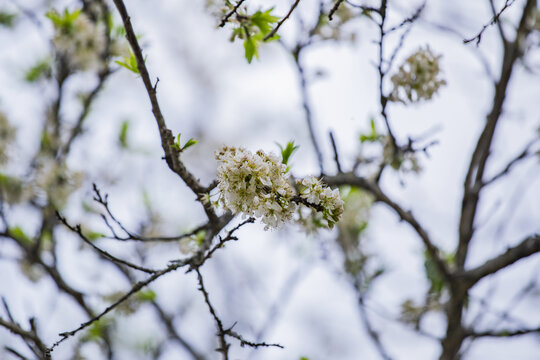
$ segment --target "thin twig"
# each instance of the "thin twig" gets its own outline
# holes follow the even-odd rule
[[[101,255],[108,259],[112,261],[149,274],[154,274],[159,271],[140,266],[119,258],[114,256],[106,251],[98,247],[83,234],[82,230],[80,225],[73,226],[68,223],[67,219],[56,212],[58,219],[68,228],[72,231],[76,233],[85,243],[89,245]]]
[[[446,281],[453,282],[452,275],[447,263],[442,259],[439,248],[433,242],[427,232],[411,212],[404,209],[397,203],[388,197],[383,191],[378,184],[369,181],[352,173],[345,173],[334,176],[327,176],[323,177],[323,181],[332,186],[349,185],[357,187],[367,191],[374,196],[375,201],[384,203],[392,209],[399,217],[399,218],[407,223],[413,228],[420,238],[430,255],[433,259],[438,269]]]
[[[236,13],[238,9],[242,4],[245,0],[239,0],[232,10],[224,16],[222,20],[219,25],[219,27],[224,27],[228,21],[231,16]]]
[[[332,147],[334,154],[334,159],[337,167],[338,173],[342,173],[343,172],[342,169],[336,143],[334,135],[332,131],[331,132],[330,130],[329,135],[331,142]]]
[[[483,186],[488,185],[496,181],[509,173],[512,168],[519,162],[534,154],[530,152],[531,147],[536,143],[538,139],[535,139],[530,142],[526,146],[523,151],[510,161],[508,163],[503,169],[489,179],[483,182]]]
[[[286,16],[281,19],[276,26],[270,33],[265,36],[264,41],[267,41],[273,37],[286,20],[290,17],[294,10],[297,6],[299,4],[300,0],[295,0],[289,11],[286,15]]]
[[[303,67],[301,63],[300,57],[301,53],[304,48],[303,46],[298,46],[293,53],[293,55],[300,80],[300,87],[302,100],[302,104],[304,109],[305,116],[312,144],[316,154],[320,172],[324,174],[323,156],[318,142],[316,138],[311,107],[309,101],[309,97],[307,89],[307,82]]]
[[[145,61],[142,51],[123,0],[113,0],[116,7],[122,19],[126,33],[126,37],[132,49],[137,62],[138,70],[145,87],[151,103],[153,113],[160,135],[162,147],[164,151],[167,164],[172,171],[176,173],[197,196],[198,201],[201,203],[208,218],[211,223],[221,223],[218,218],[212,205],[203,201],[199,194],[202,194],[206,188],[200,184],[196,177],[191,173],[179,159],[179,151],[174,146],[174,138],[171,131],[167,126],[157,98],[156,88],[152,83]]]
[[[34,331],[28,331],[23,329],[16,323],[12,321],[7,321],[0,317],[0,326],[1,326],[7,329],[11,332],[21,337],[25,342],[29,341],[33,343],[44,359],[49,360],[51,359],[50,351],[40,338],[38,337]],[[31,347],[32,351],[36,350]]]
[[[333,19],[333,15],[336,13],[340,6],[345,0],[337,0],[334,5],[330,11],[328,15],[329,20],[332,21]]]
[[[68,338],[71,337],[100,319],[125,301],[131,296],[143,288],[162,276],[166,274],[176,270],[181,267],[187,265],[187,262],[174,262],[176,263],[171,263],[168,267],[155,273],[144,281],[140,281],[133,285],[131,289],[119,299],[115,302],[109,306],[99,314],[95,316],[89,320],[83,323],[77,328],[73,330],[65,332],[60,333],[61,339],[54,343],[50,349],[51,352],[60,344]]]
[[[221,320],[218,316],[209,298],[209,294],[205,287],[202,275],[199,268],[195,268],[199,285],[199,291],[203,294],[204,300],[207,305],[208,309],[214,320],[218,329],[217,335],[219,340],[220,347],[215,350],[223,354],[223,360],[228,360],[228,354],[230,346],[226,340],[226,331]]]
[[[483,32],[489,27],[494,24],[499,22],[499,18],[506,9],[512,5],[515,1],[516,0],[506,0],[504,5],[500,11],[493,16],[490,22],[483,26],[483,27],[479,32],[478,34],[473,37],[468,39],[465,39],[462,41],[466,44],[476,40],[476,45],[477,47],[480,43]]]
[[[227,235],[223,238],[219,237],[219,242],[205,254],[201,261],[196,263],[197,264],[192,264],[192,267],[200,267],[219,249],[223,247],[226,242],[238,240],[238,238],[232,235],[243,226],[249,223],[254,223],[255,219],[256,218],[250,217],[236,226],[232,229],[228,231]]]

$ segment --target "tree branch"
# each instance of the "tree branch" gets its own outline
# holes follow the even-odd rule
[[[536,333],[540,333],[540,327],[535,328],[524,329],[510,330],[505,330],[483,331],[480,332],[472,330],[467,330],[467,336],[472,338],[487,337],[501,337],[499,338],[511,337],[529,334]]]
[[[525,39],[531,30],[528,24],[528,20],[532,13],[535,7],[536,0],[527,0],[517,31],[516,37],[513,43],[504,48],[504,54],[499,81],[495,85],[493,103],[492,109],[488,115],[486,123],[482,133],[479,138],[470,162],[469,168],[464,183],[464,191],[459,229],[459,241],[456,256],[456,264],[459,269],[463,269],[467,255],[469,243],[474,233],[474,222],[477,210],[479,200],[479,196],[484,184],[483,180],[484,172],[489,155],[494,134],[501,115],[507,89],[516,60],[522,56],[522,45]]]
[[[179,158],[179,152],[174,146],[174,138],[170,129],[167,128],[166,123],[158,102],[156,88],[152,83],[144,58],[129,16],[126,8],[122,0],[113,0],[118,10],[123,22],[126,32],[126,37],[134,53],[137,63],[138,69],[144,84],[150,100],[153,114],[157,124],[160,135],[162,147],[165,154],[165,158],[170,169],[181,177],[188,187],[196,194],[199,201],[203,206],[206,213],[210,221],[214,222],[218,220],[217,216],[211,204],[206,204],[202,199],[202,195],[205,191],[205,187],[201,185],[192,173],[188,171]]]
[[[536,234],[527,237],[519,244],[509,249],[505,252],[477,267],[463,273],[463,277],[466,279],[470,287],[483,278],[500,270],[516,262],[533,254],[540,252],[540,235]]]
[[[54,343],[50,349],[51,352],[60,344],[68,338],[75,335],[80,331],[86,328],[92,324],[100,319],[125,301],[131,296],[160,277],[171,272],[176,270],[181,267],[185,266],[188,262],[173,262],[166,268],[155,273],[144,281],[140,281],[133,285],[131,289],[119,299],[104,310],[102,312],[83,323],[77,328],[73,330],[65,332],[58,334],[62,337],[58,341]]]
[[[319,167],[321,174],[325,173],[324,172],[323,158],[321,150],[315,134],[315,130],[313,122],[313,118],[309,102],[309,98],[307,90],[307,82],[303,66],[302,67],[300,56],[305,46],[298,45],[296,49],[292,53],[294,58],[296,67],[300,80],[300,86],[302,101],[302,105],[304,109],[305,117],[309,132],[312,144],[316,154]]]
[[[112,261],[129,267],[133,269],[138,270],[150,274],[155,274],[158,270],[149,269],[132,263],[114,256],[106,251],[98,247],[83,234],[80,225],[73,226],[68,223],[65,217],[63,217],[56,211],[57,218],[69,229],[77,234],[84,242],[90,246],[101,255],[108,259]]]
[[[442,259],[438,247],[434,244],[426,231],[413,215],[411,211],[406,211],[399,205],[388,197],[381,189],[378,184],[372,183],[365,179],[357,176],[351,173],[345,173],[334,176],[326,176],[322,179],[329,185],[334,186],[349,185],[358,187],[367,191],[373,195],[376,201],[381,202],[392,208],[397,215],[411,226],[419,236],[430,255],[433,259],[438,269],[447,281],[452,281],[451,272],[446,262]]]
[[[50,352],[46,345],[43,342],[37,335],[34,329],[30,330],[30,331],[22,329],[19,324],[12,321],[7,321],[0,317],[0,325],[8,330],[14,334],[20,336],[23,340],[28,341],[34,344],[39,351],[43,359],[50,360],[51,358]]]

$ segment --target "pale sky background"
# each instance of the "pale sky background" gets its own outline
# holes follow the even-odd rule
[[[204,14],[202,1],[174,0],[128,0],[127,6],[148,58],[146,63],[153,78],[159,77],[158,96],[169,127],[185,139],[196,137],[200,142],[184,155],[185,164],[206,183],[216,175],[213,152],[223,144],[244,146],[251,150],[278,151],[274,142],[284,143],[293,138],[300,148],[292,160],[295,176],[319,173],[304,119],[297,76],[291,56],[277,42],[262,47],[259,60],[247,65],[241,42],[229,43],[230,28],[216,29],[216,19]],[[354,290],[341,269],[341,259],[329,231],[317,237],[304,235],[296,228],[265,232],[259,223],[238,231],[240,240],[219,251],[203,270],[209,291],[220,316],[248,339],[255,336],[287,282],[294,278],[296,285],[263,340],[283,344],[285,349],[263,349],[253,353],[234,345],[232,359],[353,359],[379,359],[360,322]],[[383,189],[404,207],[411,210],[443,249],[451,252],[456,244],[462,185],[468,161],[491,104],[492,88],[476,53],[480,51],[496,75],[501,51],[494,26],[486,31],[479,48],[462,44],[462,37],[437,30],[426,22],[449,26],[470,38],[491,18],[487,1],[428,1],[421,20],[414,26],[398,59],[403,59],[425,44],[442,57],[443,74],[448,83],[431,102],[413,106],[389,105],[389,116],[400,141],[430,132],[439,143],[430,150],[430,158],[420,157],[424,172],[397,177],[388,171],[383,178]],[[122,68],[111,79],[95,104],[83,137],[75,144],[69,162],[73,169],[87,170],[90,175],[65,212],[72,222],[82,221],[81,201],[91,202],[91,182],[96,182],[109,194],[112,208],[128,227],[135,227],[145,216],[141,190],[145,190],[164,222],[164,231],[171,235],[197,225],[204,217],[192,194],[163,162],[158,133],[141,80]],[[359,148],[358,134],[369,128],[369,117],[378,113],[377,75],[375,70],[377,29],[364,18],[346,27],[357,34],[356,43],[320,44],[305,51],[304,60],[317,135],[330,173],[335,170],[327,131],[334,130],[345,169],[349,169]],[[375,284],[367,300],[368,315],[394,359],[435,359],[440,352],[438,343],[417,335],[390,319],[399,315],[399,305],[408,298],[421,300],[428,286],[424,273],[421,241],[383,205],[375,205],[363,245],[374,256],[374,265],[383,265],[387,271]],[[20,81],[25,71],[47,52],[51,26],[44,21],[40,29],[23,17],[15,32],[0,30],[0,107],[19,128],[19,145],[14,159],[27,159],[37,147],[45,103],[54,95],[47,86],[30,86]],[[483,195],[477,223],[482,225],[471,248],[470,265],[478,264],[540,229],[540,173],[537,158],[520,163],[509,178],[492,185]],[[35,315],[48,343],[56,341],[57,333],[75,328],[85,317],[46,280],[33,284],[21,276],[15,262],[0,260],[0,295],[5,296],[18,320]],[[540,125],[540,81],[518,66],[509,88],[508,98],[487,171],[493,174],[522,149]],[[169,311],[186,311],[178,326],[180,333],[211,358],[220,358],[213,350],[215,327],[196,288],[195,276],[178,271],[152,284],[159,300]],[[128,290],[128,284],[110,267],[101,266],[90,249],[80,250],[81,242],[66,231],[60,245],[61,268],[67,271],[70,285],[96,295],[91,303],[98,309],[105,307],[97,295]],[[497,286],[489,299],[491,310],[504,311],[515,295],[532,278],[538,279],[539,259],[536,255],[475,286],[469,306],[474,310],[494,282]],[[540,341],[537,335],[510,339],[478,340],[463,359],[539,359]],[[150,308],[120,320],[121,341],[125,346],[120,359],[144,358],[130,350],[138,343],[163,337]],[[534,294],[518,303],[512,314],[524,324],[537,327],[540,322],[540,287]],[[146,249],[151,264],[157,268],[182,255],[176,245],[157,245]],[[397,23],[417,8],[419,1],[401,1],[390,9],[390,23]],[[119,149],[116,141],[122,120],[129,119],[132,154]],[[27,210],[12,214],[12,220],[31,232],[37,225]],[[426,317],[424,328],[435,335],[443,335],[445,328],[440,316]],[[283,42],[291,45],[297,23],[296,18],[282,26]],[[72,89],[90,88],[92,76],[78,76],[67,85]],[[134,249],[106,240],[101,245],[116,254],[127,254]],[[47,10],[43,1],[15,1],[41,15]],[[297,11],[307,22],[312,21],[312,2],[304,0]],[[182,349],[172,346],[161,359],[184,359]],[[65,359],[69,355],[70,340],[54,351],[55,359]],[[517,0],[504,18],[515,19],[525,2]],[[16,253],[10,244],[0,241],[0,254],[6,258]],[[291,1],[276,0],[275,14],[285,14]],[[15,339],[0,328],[0,347]],[[78,110],[74,102],[64,110],[67,118]],[[483,325],[497,324],[496,318],[487,314]],[[98,359],[91,345],[85,350],[89,359]],[[16,174],[24,170],[16,162],[8,170]],[[13,8],[12,1],[5,1],[0,7]],[[320,69],[326,76],[315,79],[314,74]],[[539,51],[532,56],[538,70]],[[254,8],[268,1],[250,1]],[[103,228],[98,218],[90,223]],[[397,39],[392,37],[386,54]]]

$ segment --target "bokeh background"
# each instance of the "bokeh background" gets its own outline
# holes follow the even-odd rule
[[[217,165],[213,153],[224,144],[278,152],[275,142],[283,144],[292,139],[300,147],[291,160],[294,176],[317,175],[319,170],[305,121],[298,74],[289,50],[302,34],[301,24],[312,24],[316,19],[317,1],[302,1],[296,13],[281,29],[281,41],[263,45],[259,59],[247,64],[241,42],[230,42],[231,28],[218,28],[219,19],[203,1],[171,0],[131,0],[125,2],[143,47],[151,75],[159,78],[158,97],[169,128],[185,140],[191,137],[200,141],[182,156],[182,160],[205,184],[214,179]],[[280,343],[286,349],[232,347],[233,359],[379,359],[363,323],[356,293],[343,266],[343,255],[336,243],[337,230],[308,234],[294,226],[268,232],[257,222],[238,231],[239,240],[218,251],[202,270],[213,302],[225,323],[248,338]],[[398,55],[398,64],[421,46],[429,46],[440,58],[446,84],[430,102],[407,106],[393,103],[388,112],[398,139],[424,137],[439,142],[420,158],[421,173],[386,172],[381,186],[406,209],[411,209],[442,249],[450,253],[456,245],[463,181],[475,143],[490,108],[493,90],[487,67],[496,75],[502,57],[495,26],[486,30],[479,45],[463,43],[463,39],[474,36],[492,17],[488,1],[429,1]],[[112,211],[129,228],[136,229],[142,223],[150,223],[153,233],[172,235],[188,231],[205,219],[192,193],[164,164],[158,132],[141,79],[123,68],[114,73],[94,103],[82,135],[74,144],[68,159],[69,168],[84,175],[79,187],[61,211],[72,223],[81,223],[97,232],[108,232],[103,220],[92,211],[92,182],[108,193]],[[342,41],[324,40],[304,50],[303,60],[314,124],[328,174],[336,171],[328,132],[334,132],[344,169],[350,169],[361,150],[359,135],[369,131],[371,116],[379,122],[376,27],[363,16],[344,24]],[[405,300],[421,302],[429,286],[424,267],[423,245],[412,230],[384,205],[374,205],[366,216],[368,226],[361,236],[361,250],[369,256],[368,268],[385,270],[372,284],[364,303],[367,315],[393,359],[435,359],[440,353],[439,341],[417,334],[411,326],[398,322]],[[23,177],[39,144],[46,108],[56,94],[48,83],[25,83],[24,73],[51,50],[52,25],[43,15],[51,8],[77,7],[77,1],[5,0],[0,9],[18,14],[14,29],[0,29],[0,109],[17,129],[16,142],[8,149],[9,163],[0,167],[2,173]],[[537,157],[526,160],[482,195],[477,231],[468,265],[479,264],[540,229],[540,174]],[[0,291],[16,319],[36,318],[44,340],[53,344],[60,332],[73,329],[86,319],[86,315],[36,268],[33,281],[22,273],[17,246],[0,238]],[[535,255],[476,285],[469,300],[470,317],[483,313],[483,327],[519,324],[533,328],[540,323],[539,261]],[[527,61],[515,69],[487,171],[494,172],[521,151],[524,145],[538,134],[540,118],[539,52],[532,49]],[[210,359],[217,358],[214,324],[197,289],[196,276],[177,271],[150,285],[160,305],[175,317],[173,326],[200,352]],[[58,233],[57,255],[60,269],[71,286],[85,293],[96,311],[107,306],[107,296],[130,289],[126,279],[65,228]],[[154,359],[153,349],[167,339],[152,307],[143,304],[134,312],[113,312],[117,359]],[[536,334],[521,337],[476,340],[465,354],[464,359],[539,359],[540,339]],[[177,243],[144,245],[101,239],[99,244],[111,253],[145,261],[149,266],[160,267],[183,256]],[[81,73],[69,78],[61,111],[67,122],[81,110],[76,93],[92,88],[97,80],[93,73]],[[10,206],[9,219],[30,234],[40,225],[30,206]],[[390,1],[389,23],[398,23],[422,4],[417,1]],[[435,337],[445,334],[444,318],[435,311],[424,318],[422,327]],[[184,349],[173,342],[164,343],[159,359],[191,359]],[[275,7],[274,13],[282,15],[289,9],[290,1],[248,1],[250,9]],[[0,327],[0,346],[9,345],[24,351],[24,343]],[[102,359],[98,341],[88,341],[80,352],[88,359]],[[55,359],[70,359],[76,339],[67,341],[52,353]],[[520,13],[524,1],[517,0],[501,19],[510,27]],[[126,147],[118,141],[124,123],[129,123]],[[399,42],[399,35],[388,38],[388,52]],[[0,350],[1,359],[11,356]]]

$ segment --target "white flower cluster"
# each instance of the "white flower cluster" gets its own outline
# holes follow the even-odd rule
[[[266,154],[260,150],[254,154],[242,148],[228,147],[223,147],[220,152],[216,152],[216,158],[220,164],[217,171],[218,187],[221,193],[220,201],[224,207],[235,213],[242,213],[246,215],[261,218],[262,222],[266,224],[266,228],[276,227],[282,223],[291,220],[296,207],[290,200],[294,195],[294,190],[285,175],[286,171],[286,165],[282,164],[277,156],[273,154]]]
[[[53,38],[53,43],[58,53],[66,57],[72,69],[84,70],[99,69],[101,65],[101,57],[105,49],[106,41],[105,29],[88,18],[87,14],[80,12],[73,21],[63,22],[64,23],[53,22],[55,27],[55,34]]]
[[[439,78],[440,69],[439,62],[440,56],[435,56],[428,46],[424,49],[420,49],[406,59],[405,63],[400,67],[398,72],[390,78],[394,87],[389,99],[396,102],[411,103],[431,99],[441,86],[446,84],[445,80]]]
[[[291,183],[287,174],[287,168],[274,153],[267,154],[260,150],[254,154],[242,148],[224,147],[215,154],[219,164],[217,172],[218,186],[220,193],[219,203],[234,213],[240,213],[258,218],[266,225],[265,229],[276,228],[283,223],[294,221],[294,214],[302,205],[312,209],[321,214],[325,221],[320,227],[331,227],[338,221],[343,209],[343,203],[339,197],[339,191],[324,187],[320,181],[314,178],[305,179],[299,196]]]
[[[343,212],[343,200],[342,200],[338,189],[332,189],[324,185],[320,180],[313,176],[311,176],[302,180],[298,180],[297,182],[300,192],[300,196],[310,204],[315,205],[315,206],[310,207],[312,220],[324,227],[332,228],[339,220]]]

